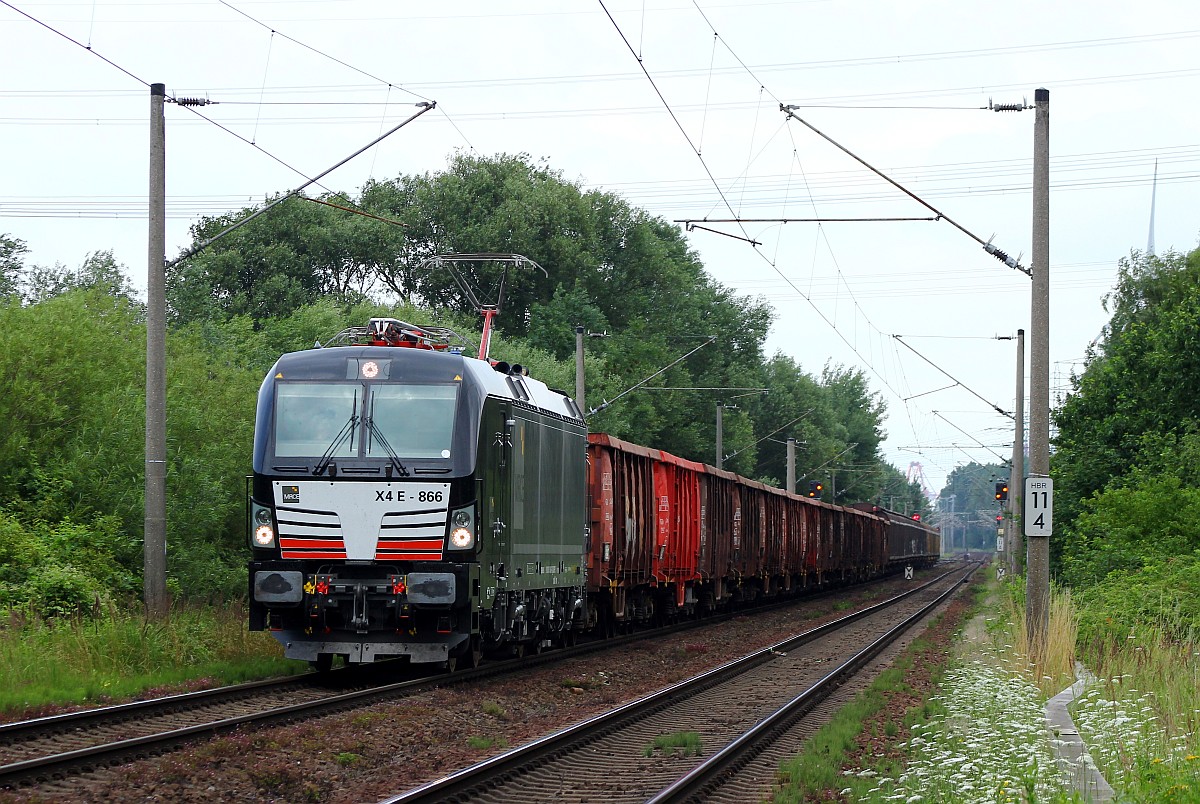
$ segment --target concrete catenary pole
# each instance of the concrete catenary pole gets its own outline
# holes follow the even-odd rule
[[[1033,477],[1049,477],[1049,235],[1049,90],[1041,88],[1035,90],[1035,116],[1033,173],[1032,266],[1030,381],[1029,475]],[[1032,538],[1027,539],[1027,613],[1026,624],[1032,658],[1037,664],[1044,660],[1049,626],[1049,538]]]
[[[1015,396],[1015,426],[1011,473],[1009,484],[1008,550],[1007,555],[1009,576],[1013,577],[1021,570],[1020,561],[1021,547],[1023,542],[1021,525],[1016,518],[1022,510],[1020,501],[1023,493],[1024,467],[1024,441],[1025,437],[1024,422],[1024,378],[1025,374],[1024,357],[1024,344],[1025,330],[1017,329],[1017,348]]]
[[[719,469],[723,469],[723,413],[724,405],[719,400],[716,404],[716,445],[715,466]]]
[[[145,475],[144,506],[144,602],[147,619],[160,619],[166,616],[168,609],[166,589],[166,463],[165,294],[165,130],[164,108],[166,92],[164,83],[153,83],[151,87],[147,298]]]
[[[585,399],[584,347],[584,326],[576,326],[575,330],[576,336],[576,374],[575,378],[576,390],[576,403],[580,410],[586,410]]]
[[[796,441],[794,437],[787,438],[786,455],[787,464],[786,469],[786,490],[790,493],[795,494],[796,488],[795,453],[796,445]]]

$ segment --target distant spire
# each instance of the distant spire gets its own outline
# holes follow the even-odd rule
[[[1155,203],[1157,176],[1157,160],[1156,158],[1154,170],[1154,177],[1152,187],[1152,195],[1150,215],[1147,251],[1148,255],[1155,255],[1154,230]]]

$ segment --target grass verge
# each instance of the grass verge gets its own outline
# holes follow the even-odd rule
[[[1170,610],[1169,596],[1164,594],[1164,610],[1160,615],[1132,625],[1122,639],[1091,639],[1084,661],[1097,677],[1071,707],[1072,716],[1095,761],[1108,782],[1128,801],[1200,802],[1200,635],[1190,622],[1179,622]],[[1097,612],[1084,610],[1083,615],[1095,617]]]
[[[93,619],[34,619],[12,610],[0,624],[0,665],[6,683],[0,687],[0,713],[10,719],[50,714],[75,704],[93,705],[135,698],[150,691],[199,689],[303,671],[307,666],[283,658],[281,646],[268,634],[247,632],[244,606],[237,603],[215,606],[174,608],[165,623],[148,622],[143,616],[112,606]]]

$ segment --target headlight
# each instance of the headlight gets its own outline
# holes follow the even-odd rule
[[[475,545],[474,522],[473,511],[470,507],[453,511],[450,518],[451,526],[449,537],[449,549],[456,550],[463,550],[472,549]]]
[[[256,546],[261,547],[274,547],[275,535],[273,529],[268,523],[257,527],[254,533],[254,541]]]
[[[474,540],[474,535],[468,528],[457,528],[452,531],[450,538],[451,544],[454,549],[467,549],[473,546]]]
[[[252,531],[250,536],[252,547],[265,548],[273,548],[276,544],[276,535],[274,529],[273,517],[270,508],[252,501],[251,522]]]

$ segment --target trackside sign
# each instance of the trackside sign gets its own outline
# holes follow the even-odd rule
[[[1023,511],[1023,529],[1025,537],[1049,537],[1052,532],[1053,495],[1053,480],[1048,477],[1027,477],[1024,484]]]

